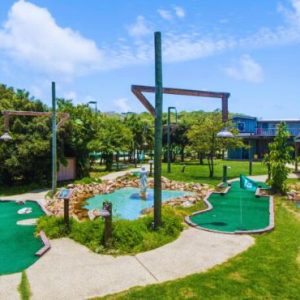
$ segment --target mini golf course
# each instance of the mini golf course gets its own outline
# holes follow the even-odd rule
[[[38,218],[44,214],[40,206],[35,201],[28,201],[24,204],[19,204],[14,201],[0,201],[0,271],[0,275],[18,272],[22,271],[34,263],[38,258],[35,254],[43,245],[42,241],[34,236],[35,229],[35,225],[17,225],[18,221],[29,219]],[[24,207],[33,209],[31,213],[22,215],[17,213],[19,209],[26,208]]]
[[[207,210],[194,213],[194,214],[186,218],[186,221],[191,225],[202,229],[219,232],[228,233],[251,233],[267,231],[274,227],[273,216],[273,201],[271,196],[264,196],[256,197],[254,190],[241,189],[239,181],[233,181],[230,189],[226,194],[214,193],[210,194],[207,200],[209,206]],[[265,183],[261,183],[261,187],[265,187]]]

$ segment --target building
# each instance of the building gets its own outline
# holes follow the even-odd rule
[[[228,152],[228,159],[249,159],[249,155],[253,159],[262,159],[264,155],[268,152],[268,144],[273,141],[276,135],[277,131],[277,126],[282,122],[286,123],[291,136],[290,137],[290,141],[293,147],[295,143],[294,141],[296,136],[300,135],[300,119],[292,119],[270,120],[261,120],[254,117],[241,115],[237,115],[232,118],[234,125],[238,130],[239,132],[238,136],[243,138],[245,144],[250,145],[250,149],[230,149]]]

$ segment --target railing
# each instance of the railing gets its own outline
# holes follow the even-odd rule
[[[256,135],[263,136],[276,136],[277,132],[277,128],[271,128],[267,129],[263,128],[256,128]],[[298,136],[296,135],[300,134],[300,127],[296,127],[298,128],[288,128],[288,132],[289,131],[291,136]]]

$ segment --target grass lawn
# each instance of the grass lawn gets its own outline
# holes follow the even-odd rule
[[[224,164],[232,168],[228,170],[228,179],[239,177],[240,174],[248,175],[249,169],[249,165],[248,161],[231,161],[215,160],[215,175],[213,178],[209,178],[209,170],[207,164],[200,166],[198,162],[190,163],[186,162],[185,172],[183,173],[181,172],[183,165],[178,163],[173,163],[171,167],[173,172],[167,174],[167,164],[165,163],[163,164],[162,169],[163,176],[174,180],[188,182],[195,182],[206,183],[212,185],[216,185],[222,181],[223,167]],[[267,174],[267,170],[265,166],[260,162],[253,162],[253,175],[258,175]]]
[[[247,251],[205,273],[196,274],[180,279],[160,284],[143,287],[134,288],[119,294],[105,297],[100,299],[177,299],[271,299],[299,299],[300,291],[300,215],[292,205],[286,204],[284,200],[277,198],[275,207],[276,211],[276,229],[272,232],[256,236],[256,244]]]

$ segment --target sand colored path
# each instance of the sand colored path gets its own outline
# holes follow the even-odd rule
[[[57,299],[82,299],[114,293],[136,286],[140,286],[174,279],[198,272],[202,272],[225,261],[250,247],[254,242],[253,237],[235,235],[217,234],[190,228],[183,232],[177,240],[160,248],[133,256],[122,256],[116,257],[105,255],[101,255],[93,253],[83,246],[78,244],[71,240],[66,238],[51,241],[52,248],[46,255],[27,270],[27,274],[29,279],[33,295],[32,299]]]

